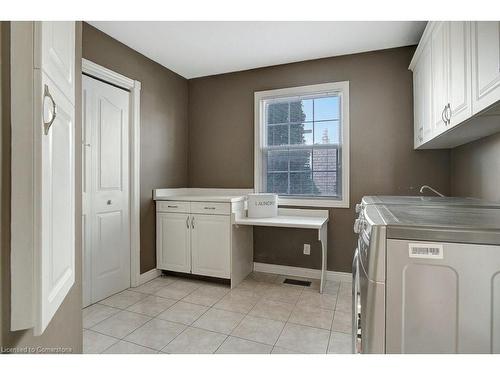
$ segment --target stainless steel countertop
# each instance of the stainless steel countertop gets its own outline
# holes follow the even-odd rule
[[[366,207],[366,215],[373,221],[373,225],[385,225],[387,229],[387,238],[451,242],[457,242],[500,245],[500,209],[456,206],[425,206],[403,205],[375,205]]]
[[[362,201],[363,205],[374,204],[390,205],[397,204],[405,204],[421,206],[432,206],[436,205],[441,206],[466,206],[489,207],[500,207],[500,203],[496,202],[492,202],[475,198],[465,197],[467,198],[459,197],[448,197],[426,196],[363,196]]]

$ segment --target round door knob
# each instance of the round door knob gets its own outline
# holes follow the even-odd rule
[[[112,203],[112,201],[111,200],[107,200],[107,205],[111,205]]]

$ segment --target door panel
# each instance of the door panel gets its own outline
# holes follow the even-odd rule
[[[473,112],[476,113],[486,108],[500,99],[500,22],[495,21],[489,22],[472,22],[472,66],[473,98]]]
[[[472,111],[470,91],[471,74],[470,67],[470,22],[447,22],[449,35],[448,61],[449,73],[448,71],[449,83],[449,99],[451,114],[451,126],[457,125],[472,115]]]
[[[99,247],[97,251],[99,255],[99,262],[93,265],[96,269],[96,276],[99,278],[106,278],[111,274],[120,271],[122,265],[121,258],[116,256],[115,251],[121,244],[122,239],[116,236],[115,234],[120,232],[123,225],[123,216],[121,211],[116,211],[112,212],[107,212],[97,215],[97,234],[97,243]]]
[[[98,128],[99,136],[98,140],[99,144],[98,164],[99,190],[122,190],[122,176],[121,176],[123,160],[122,149],[123,136],[122,132],[123,128],[123,109],[116,106],[105,97],[101,97],[98,102],[99,110]]]
[[[191,271],[190,240],[190,215],[182,213],[157,213],[157,223],[156,227],[157,233],[157,266],[159,269],[190,273]]]
[[[75,249],[74,186],[74,140],[74,107],[57,87],[45,74],[41,72],[41,84],[44,92],[46,87],[56,106],[57,110],[54,120],[47,133],[42,134],[41,151],[41,225],[41,250],[35,253],[39,260],[34,262],[41,267],[35,270],[39,275],[35,278],[37,286],[40,289],[39,310],[41,316],[36,320],[35,331],[38,335],[44,330],[59,307],[74,282],[75,276],[75,262],[74,253]],[[45,111],[44,121],[51,119],[55,115],[48,107]]]
[[[90,294],[90,304],[130,287],[130,245],[129,200],[129,123],[129,92],[83,75],[83,93],[84,133],[83,158],[85,175],[83,179],[84,187],[84,212],[87,216],[84,236],[87,240],[84,259],[85,259],[84,285],[90,288],[90,293],[84,290],[84,298]]]
[[[192,271],[195,274],[224,278],[230,278],[230,217],[219,215],[204,215],[200,214],[194,216],[191,233]]]
[[[48,75],[67,97],[72,104],[74,104],[75,84],[75,22],[65,21],[54,21],[52,22],[41,22],[37,23],[37,28],[41,42],[41,69]]]

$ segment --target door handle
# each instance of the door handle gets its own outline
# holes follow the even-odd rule
[[[451,122],[451,115],[452,117],[451,105],[452,104],[448,103],[446,109],[447,107],[446,114],[448,122],[448,126]]]
[[[446,104],[442,111],[442,120],[445,125],[447,125],[447,121],[445,113],[447,108]]]
[[[49,121],[45,121],[43,108],[42,109],[42,114],[44,129],[44,134],[47,135],[53,123],[56,118],[57,112],[56,107],[57,109],[56,104],[50,92],[47,84],[45,84],[44,87],[44,92],[42,106],[45,99],[46,98],[50,99],[52,103],[52,117]]]
[[[194,215],[191,220],[191,228],[194,229]]]
[[[186,226],[188,230],[189,228],[189,216],[187,216],[186,221]]]
[[[107,200],[107,205],[111,205],[112,203],[112,201],[111,200]]]

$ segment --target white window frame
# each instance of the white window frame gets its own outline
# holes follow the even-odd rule
[[[342,192],[342,199],[332,199],[319,197],[306,197],[300,198],[280,196],[278,205],[344,208],[349,208],[349,154],[349,81],[344,81],[340,82],[336,82],[287,88],[254,92],[254,99],[255,132],[254,137],[254,192],[262,192],[262,151],[264,146],[265,120],[264,101],[271,99],[320,94],[337,94],[341,96],[341,139],[342,155],[341,170]]]

